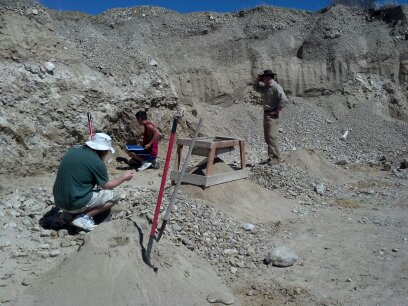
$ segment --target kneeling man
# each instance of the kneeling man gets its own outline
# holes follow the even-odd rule
[[[134,171],[128,171],[119,177],[109,180],[106,166],[104,161],[109,152],[115,153],[111,143],[111,137],[103,133],[96,133],[83,145],[70,148],[61,161],[53,188],[55,206],[61,209],[65,212],[73,214],[80,214],[72,222],[72,224],[85,230],[93,230],[96,226],[92,217],[111,208],[118,202],[119,197],[111,190],[124,182],[132,179],[134,175]]]

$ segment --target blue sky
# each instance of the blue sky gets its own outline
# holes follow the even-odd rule
[[[323,8],[329,4],[332,0],[288,0],[284,1],[278,0],[194,0],[146,0],[142,1],[136,0],[38,0],[45,6],[53,9],[62,10],[72,10],[81,11],[93,15],[98,14],[110,8],[138,6],[143,5],[158,6],[170,9],[183,13],[199,11],[229,12],[252,8],[261,5],[268,5],[292,8],[308,10],[314,11]],[[407,4],[408,0],[400,0],[398,1],[393,1],[394,3]]]
[[[290,0],[286,1],[272,0],[267,1],[253,0],[166,0],[146,0],[142,1],[136,0],[40,0],[40,3],[47,7],[59,10],[75,10],[85,12],[89,14],[97,14],[111,8],[120,7],[127,7],[143,5],[158,6],[174,10],[182,13],[198,11],[205,11],[226,12],[235,11],[252,8],[261,5],[269,5],[311,10],[317,10],[324,7],[331,1],[327,0],[318,0],[314,1],[310,0]]]
[[[290,0],[286,1],[272,0],[265,1],[259,0],[141,0],[56,0],[40,0],[39,2],[47,7],[59,10],[75,10],[85,12],[89,14],[97,14],[111,8],[137,6],[141,5],[158,6],[163,7],[183,13],[201,11],[229,12],[252,8],[261,5],[269,5],[296,8],[308,10],[317,10],[326,6],[331,1],[327,0],[306,1],[304,0]]]

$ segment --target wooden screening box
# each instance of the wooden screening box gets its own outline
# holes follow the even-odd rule
[[[183,182],[206,187],[244,178],[248,178],[248,170],[246,169],[245,148],[245,140],[218,136],[213,138],[197,138],[195,145],[192,151],[192,155],[196,155],[206,157],[206,164],[205,175],[186,173],[185,174],[182,181]],[[241,166],[239,170],[233,170],[223,173],[213,174],[214,158],[218,155],[225,153],[234,151],[237,146],[239,149]],[[171,173],[170,178],[173,183],[178,180],[180,173],[180,165],[182,157],[183,146],[190,146],[192,143],[192,139],[188,138],[182,138],[177,140],[177,151],[174,169]]]

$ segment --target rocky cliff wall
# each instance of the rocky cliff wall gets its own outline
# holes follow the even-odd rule
[[[336,94],[358,94],[364,99],[370,99],[368,92],[375,90],[378,84],[385,84],[382,89],[391,117],[406,120],[408,116],[406,95],[408,83],[408,39],[407,6],[400,6],[373,12],[363,12],[343,6],[334,6],[316,13],[270,7],[263,7],[226,14],[198,13],[183,15],[163,8],[143,7],[110,10],[98,16],[90,16],[76,12],[59,12],[46,9],[32,1],[18,1],[0,0],[0,8],[0,135],[1,173],[33,174],[54,169],[66,147],[85,140],[87,134],[86,111],[92,111],[97,129],[111,134],[118,145],[139,138],[142,130],[135,124],[133,114],[140,109],[146,109],[162,130],[167,131],[173,114],[201,103],[227,105],[252,97],[251,83],[256,74],[267,68],[272,68],[278,75],[278,80],[288,93],[295,95],[317,96]]]

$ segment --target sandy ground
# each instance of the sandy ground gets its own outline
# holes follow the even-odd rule
[[[6,305],[66,305],[70,304],[109,305],[205,305],[208,294],[219,289],[223,292],[235,294],[235,305],[406,305],[408,301],[408,238],[406,203],[408,181],[392,177],[388,172],[363,168],[347,170],[353,178],[366,176],[365,180],[348,183],[350,187],[356,187],[361,192],[375,185],[376,191],[370,194],[367,201],[355,200],[323,199],[311,207],[305,206],[300,209],[296,201],[283,198],[278,192],[264,189],[245,180],[224,184],[203,193],[185,185],[181,192],[207,201],[214,207],[243,222],[251,222],[258,226],[269,226],[271,230],[269,240],[264,242],[287,246],[293,249],[300,258],[293,267],[283,268],[261,265],[256,269],[241,269],[237,275],[221,275],[215,266],[209,265],[204,259],[165,236],[155,248],[151,262],[160,269],[156,273],[142,261],[142,251],[149,235],[150,226],[142,219],[134,218],[135,223],[124,220],[114,220],[85,235],[84,243],[72,249],[62,249],[60,256],[53,258],[32,257],[30,262],[8,256],[9,252],[2,252],[1,260],[2,278],[1,293],[14,292]],[[2,176],[3,194],[16,188],[22,189],[42,186],[50,193],[53,179],[51,175],[46,177],[29,177],[11,180]],[[131,191],[132,186],[158,188],[161,180],[160,170],[151,170],[137,174],[127,187]],[[376,201],[376,195],[387,193],[399,193],[385,201]],[[37,244],[28,236],[20,236],[16,244]],[[7,250],[4,243],[5,238],[12,239],[12,232],[5,230],[1,235],[2,249]],[[5,273],[11,269],[16,272],[11,281],[7,280]],[[226,196],[235,190],[237,198]],[[251,211],[245,202],[253,204]],[[141,246],[139,239],[145,237]],[[111,167],[112,172],[121,172]]]

